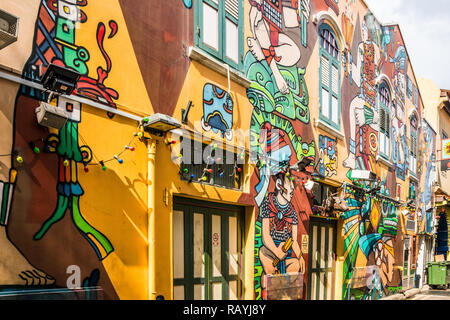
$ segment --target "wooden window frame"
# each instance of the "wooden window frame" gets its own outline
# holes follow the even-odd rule
[[[340,132],[341,123],[340,119],[341,115],[341,87],[340,83],[341,75],[341,69],[340,62],[341,52],[337,38],[335,33],[330,26],[326,23],[322,23],[319,28],[319,32],[318,36],[319,40],[319,119],[332,127]],[[334,39],[336,46],[335,50],[337,50],[337,57],[335,57],[323,47],[322,42],[322,38],[321,34],[323,30],[328,30],[328,31]],[[322,57],[328,59],[329,63],[329,87],[325,86],[322,82]],[[329,94],[329,119],[323,114],[322,107],[323,104],[322,89],[328,90]],[[334,93],[332,89],[333,84],[332,79],[332,72],[333,66],[337,68],[338,72],[338,94]],[[334,123],[332,120],[332,113],[333,109],[332,104],[332,97],[337,98],[338,102],[338,123]]]
[[[244,48],[244,11],[243,0],[238,0],[239,4],[239,19],[237,20],[225,11],[225,1],[219,0],[217,5],[213,0],[196,0],[194,3],[194,42],[195,46],[219,60],[224,62],[237,71],[243,72],[244,70],[243,60]],[[203,22],[203,2],[218,10],[219,36],[218,43],[219,47],[217,51],[203,42],[203,34],[202,30]],[[239,41],[238,48],[238,61],[237,63],[226,56],[226,18],[238,25],[238,37]]]

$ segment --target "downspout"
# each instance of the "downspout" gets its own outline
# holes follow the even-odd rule
[[[156,192],[155,183],[156,152],[157,143],[156,139],[150,138],[147,141],[148,169],[148,285],[149,295],[148,293],[149,300],[154,300],[156,295],[155,275],[156,267],[155,260],[156,262],[155,249],[155,224],[156,220],[155,213],[155,198],[156,200],[155,193]]]

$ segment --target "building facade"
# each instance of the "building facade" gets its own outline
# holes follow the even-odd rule
[[[329,299],[378,299],[402,290],[422,286],[432,240],[437,133],[424,117],[424,104],[399,26],[380,24],[363,0],[164,0],[76,0],[26,0],[1,2],[0,9],[20,19],[17,41],[0,50],[1,119],[0,160],[2,266],[7,271],[0,275],[0,289],[82,287],[87,298],[99,298],[88,290],[99,286],[104,299]],[[39,86],[51,63],[81,74],[72,96],[55,95]],[[64,110],[69,117],[61,129],[48,128],[37,123],[35,110],[43,101]],[[163,133],[147,130],[148,116],[160,113],[180,121],[180,128]]]
[[[448,201],[450,193],[450,178],[448,175],[450,154],[448,150],[450,125],[450,117],[449,90],[441,89],[430,79],[419,78],[418,82],[422,92],[426,115],[425,117],[436,130],[437,135],[436,140],[437,159],[436,160],[436,183],[434,187],[435,199],[435,206],[437,222],[435,228],[435,232],[437,237],[435,245],[436,250],[432,253],[443,257],[446,261],[448,258],[448,230],[447,225],[449,220],[449,208]]]

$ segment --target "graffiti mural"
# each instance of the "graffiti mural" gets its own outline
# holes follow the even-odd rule
[[[210,131],[211,129],[216,133],[221,132],[223,138],[224,135],[229,140],[231,140],[233,136],[232,130],[233,124],[233,101],[229,93],[212,84],[205,84],[203,91],[203,116],[201,120],[202,124],[202,128],[206,131]]]
[[[349,153],[347,159],[343,161],[343,166],[352,170],[357,169],[375,171],[376,157],[378,150],[378,112],[376,106],[376,95],[375,80],[379,72],[377,65],[379,58],[379,53],[377,48],[371,38],[366,21],[362,21],[362,41],[359,45],[357,50],[356,65],[352,65],[353,82],[360,88],[360,93],[350,102],[349,123],[350,134],[349,141]]]
[[[290,169],[303,159],[315,159],[315,141],[306,141],[300,133],[310,124],[309,97],[305,79],[306,69],[298,66],[301,56],[300,47],[283,31],[291,29],[299,29],[303,46],[307,48],[307,27],[309,20],[310,4],[307,0],[289,2],[260,0],[256,1],[251,0],[250,19],[252,36],[247,39],[249,50],[245,57],[244,62],[247,77],[252,81],[247,91],[247,96],[253,108],[250,126],[250,145],[252,160],[257,161],[257,168],[252,185],[252,191],[257,208],[257,216],[255,228],[255,296],[257,300],[267,298],[265,275],[271,275],[291,273],[306,273],[306,254],[300,250],[301,233],[304,233],[307,217],[304,213],[311,208],[298,208],[298,197],[302,197],[300,190],[302,176]]]
[[[337,175],[338,164],[337,151],[337,140],[327,136],[319,135],[319,141],[318,146],[319,150],[318,161],[316,165],[316,169],[320,174],[321,176],[328,177],[332,177],[333,175]]]
[[[391,293],[389,287],[395,288],[401,285],[401,275],[399,270],[394,270],[394,266],[398,253],[394,248],[397,241],[397,233],[398,223],[397,212],[398,206],[390,200],[370,195],[363,191],[349,186],[345,191],[346,200],[350,209],[341,217],[344,221],[344,282],[343,299],[350,299],[376,300]],[[358,272],[363,274],[362,280],[355,277]]]
[[[34,232],[34,240],[43,241],[56,223],[61,221],[68,211],[75,227],[91,246],[100,261],[105,259],[114,249],[107,237],[91,225],[83,215],[80,200],[85,193],[78,179],[78,166],[87,166],[93,159],[91,147],[80,143],[78,129],[81,122],[81,104],[62,97],[55,97],[49,101],[49,93],[21,85],[16,99],[12,150],[20,150],[29,160],[41,156],[49,166],[49,175],[43,175],[35,168],[25,169],[13,154],[9,181],[0,183],[2,190],[2,200],[1,232],[7,228],[10,219],[23,205],[22,201],[29,202],[31,216],[35,219],[46,217],[40,228]],[[82,8],[88,5],[86,0],[80,0],[75,3],[57,0],[41,1],[38,11],[33,47],[31,54],[23,69],[23,77],[38,82],[45,70],[51,63],[74,70],[83,74],[73,94],[83,95],[115,107],[113,100],[118,98],[118,93],[113,89],[106,87],[104,83],[113,65],[103,45],[107,29],[103,23],[99,23],[96,34],[98,47],[105,59],[106,69],[100,66],[97,70],[98,79],[93,79],[88,76],[89,70],[87,66],[90,56],[87,49],[77,45],[75,34],[78,29],[75,24],[84,24],[88,18]],[[2,252],[6,252],[11,265],[6,268],[11,274],[0,277],[0,285],[46,286],[55,284],[55,279],[41,270],[34,268],[7,237],[2,237],[1,244]],[[61,130],[55,131],[35,125],[34,110],[38,101],[51,102],[69,113],[69,119]],[[117,23],[110,19],[108,40],[113,38],[118,31]],[[30,146],[37,143],[44,152],[39,155]],[[43,178],[39,183],[36,177]],[[26,189],[33,193],[24,193]],[[18,183],[20,188],[15,188]]]
[[[422,140],[419,147],[422,155],[422,160],[421,162],[423,167],[421,181],[421,190],[423,191],[419,196],[419,206],[422,210],[419,213],[419,228],[420,232],[431,233],[432,219],[432,200],[433,188],[436,178],[436,156],[435,152],[436,134],[426,121],[422,121]]]

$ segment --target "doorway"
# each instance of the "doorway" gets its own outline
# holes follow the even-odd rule
[[[174,271],[173,286],[174,300],[237,300],[242,298],[241,268],[243,260],[242,243],[242,232],[244,212],[243,208],[178,197],[174,199],[173,223],[173,267]]]
[[[309,247],[308,272],[308,300],[334,300],[335,283],[336,242],[337,232],[337,224],[335,220],[328,220],[319,218],[311,217],[309,231],[310,236]]]

